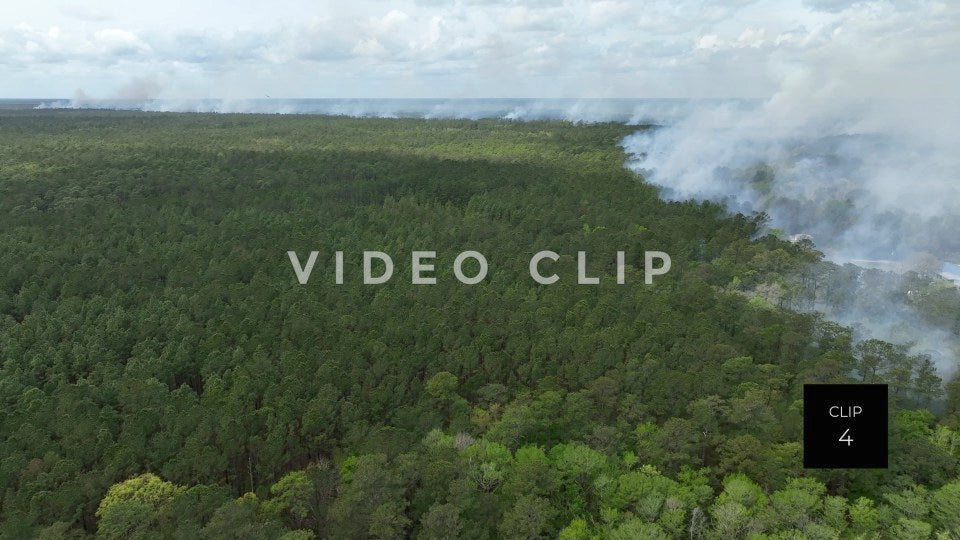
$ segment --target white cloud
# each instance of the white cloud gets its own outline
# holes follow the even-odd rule
[[[361,56],[375,56],[383,54],[386,50],[382,44],[375,38],[362,38],[353,49],[354,53]]]
[[[381,17],[372,17],[367,24],[370,31],[376,34],[386,34],[395,32],[407,22],[410,18],[405,12],[393,9]]]
[[[103,0],[84,10],[39,6],[33,10],[15,8],[0,25],[0,75],[5,95],[69,95],[79,86],[96,96],[116,93],[132,77],[165,72],[164,92],[176,92],[179,84],[212,96],[227,92],[287,96],[362,95],[374,88],[384,97],[410,91],[436,96],[492,95],[659,96],[765,95],[777,90],[782,74],[798,69],[816,69],[836,47],[864,55],[864,61],[899,62],[916,74],[955,69],[958,43],[958,7],[947,2],[842,2],[835,0],[788,0],[783,2],[660,0],[637,3],[623,0],[477,1],[440,2],[363,0],[347,3],[280,0],[269,5],[248,0],[215,0],[174,7],[162,3],[130,11],[121,0]],[[430,82],[410,83],[426,76]]]
[[[697,41],[697,49],[713,49],[718,47],[720,43],[719,37],[715,34],[708,34],[700,37]]]

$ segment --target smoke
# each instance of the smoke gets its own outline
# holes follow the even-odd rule
[[[134,77],[118,91],[116,98],[120,100],[137,101],[144,101],[156,99],[160,96],[163,87],[156,74],[143,77]]]
[[[935,3],[831,2],[828,12],[835,13],[818,28],[786,32],[769,41],[762,30],[745,32],[734,40],[712,35],[701,37],[698,50],[710,64],[725,65],[733,61],[746,61],[778,84],[770,99],[748,104],[726,103],[695,108],[689,115],[654,132],[643,132],[624,141],[624,148],[635,157],[630,167],[647,172],[648,178],[664,187],[667,197],[725,200],[735,210],[765,211],[772,219],[772,225],[791,234],[808,234],[832,260],[884,259],[903,260],[920,251],[948,260],[960,258],[960,237],[954,233],[960,225],[960,154],[954,150],[960,134],[960,102],[954,89],[960,84],[960,61],[954,51],[960,44],[960,10],[955,6]]]
[[[943,374],[954,370],[960,348],[956,321],[932,325],[919,298],[928,292],[914,289],[916,275],[907,271],[920,270],[935,279],[960,259],[960,156],[955,144],[960,138],[960,100],[937,90],[960,81],[957,60],[941,58],[937,64],[918,49],[924,42],[917,28],[903,28],[898,35],[885,38],[897,47],[869,39],[827,41],[813,53],[789,61],[772,53],[765,67],[781,77],[778,92],[760,102],[730,102],[692,108],[686,117],[627,137],[621,144],[631,157],[627,165],[661,187],[665,198],[723,201],[732,212],[766,212],[772,232],[796,239],[811,239],[828,260],[893,271],[884,279],[866,279],[869,273],[855,268],[841,295],[853,299],[840,306],[821,296],[804,307],[825,312],[829,318],[856,327],[859,339],[876,338],[912,345],[912,352],[931,354]],[[941,280],[940,294],[956,296],[956,290]]]
[[[732,210],[767,212],[774,226],[792,234],[807,234],[833,260],[884,259],[902,260],[919,251],[932,253],[945,260],[960,257],[960,240],[955,233],[960,221],[960,154],[954,151],[960,113],[957,100],[889,99],[866,102],[839,98],[814,102],[791,92],[797,99],[790,100],[781,95],[753,107],[731,104],[698,108],[688,117],[660,129],[638,133],[624,140],[624,147],[633,157],[630,166],[662,186],[667,197],[725,200]]]
[[[133,79],[111,99],[94,99],[78,90],[74,99],[41,103],[37,108],[96,109],[129,110],[153,112],[234,113],[269,114],[308,114],[359,117],[444,119],[499,119],[520,121],[561,120],[577,123],[620,122],[635,125],[675,121],[688,116],[692,108],[721,101],[695,101],[679,99],[489,99],[275,99],[266,97],[258,99],[225,99],[171,98],[156,78]]]
[[[61,100],[50,102],[42,102],[34,108],[39,109],[129,109],[144,110],[144,105],[158,100],[163,91],[164,85],[155,73],[144,77],[134,77],[130,79],[121,87],[117,91],[111,99],[98,99],[89,95],[82,89],[76,89],[72,100]]]

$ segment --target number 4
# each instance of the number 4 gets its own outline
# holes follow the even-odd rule
[[[846,429],[839,439],[840,442],[846,442],[848,447],[852,444],[853,440],[849,435],[849,429]]]

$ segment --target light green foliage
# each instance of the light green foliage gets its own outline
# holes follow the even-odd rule
[[[960,534],[960,480],[945,485],[932,492],[930,501],[931,507],[931,511],[933,519],[940,529],[952,532],[956,534]]]
[[[718,502],[732,502],[749,509],[765,507],[768,503],[768,499],[759,486],[744,475],[740,474],[734,474],[724,479],[723,486],[723,490],[718,498]]]
[[[919,520],[901,517],[893,527],[891,533],[893,537],[905,540],[924,540],[930,538],[932,532],[932,528],[931,524]]]
[[[825,486],[816,480],[809,478],[790,479],[785,488],[774,492],[770,497],[771,506],[776,515],[778,521],[786,528],[802,528],[820,514],[823,497],[826,491]]]
[[[612,540],[667,540],[670,538],[662,528],[654,523],[645,522],[644,520],[634,518],[622,524],[610,532],[606,537]]]
[[[590,540],[591,538],[590,529],[585,519],[577,518],[572,521],[565,527],[561,530],[558,536],[559,540]]]
[[[847,514],[848,501],[841,497],[833,496],[829,496],[824,499],[823,516],[824,524],[839,533],[843,533],[846,528],[848,523]]]
[[[177,519],[169,513],[169,505],[177,495],[183,492],[184,488],[162,480],[155,475],[147,473],[113,485],[107,492],[97,509],[98,525],[97,533],[98,537],[110,539],[121,539],[140,536],[147,530],[160,526],[162,521]]]
[[[418,538],[429,539],[473,537],[596,539],[603,538],[787,538],[829,539],[838,537],[871,538],[886,531],[898,538],[924,538],[955,533],[958,481],[930,492],[918,486],[885,495],[882,505],[862,496],[852,501],[828,493],[823,483],[812,477],[793,478],[770,494],[740,472],[724,478],[721,492],[714,497],[707,484],[708,470],[685,469],[672,478],[649,464],[635,468],[621,461],[609,460],[583,444],[560,444],[546,451],[533,445],[511,452],[502,445],[479,439],[461,450],[439,443],[430,452],[387,457],[382,454],[357,455],[348,460],[335,496],[321,520],[295,517],[310,511],[326,481],[320,465],[287,474],[270,489],[270,496],[262,501],[251,493],[227,502],[210,514],[199,534],[273,538],[288,534],[344,538]],[[109,494],[112,502],[118,493],[166,493],[172,485],[155,477],[146,482],[138,477],[117,485]],[[165,530],[151,516],[127,516],[132,525],[126,529],[148,538]],[[130,486],[142,484],[163,489],[131,490]],[[431,439],[454,439],[442,433],[433,433]],[[420,486],[406,494],[403,486]],[[433,501],[416,510],[424,499]],[[181,495],[193,489],[176,488]]]
[[[679,490],[679,484],[663,476],[655,468],[647,467],[638,471],[633,471],[619,476],[615,482],[616,488],[603,504],[624,510],[628,510],[639,517],[649,521],[654,521],[661,515],[661,510],[682,509],[684,504],[677,497]]]
[[[287,514],[297,523],[305,523],[310,516],[312,510],[310,506],[314,486],[304,471],[295,471],[285,475],[270,488],[271,500],[264,505],[266,510],[280,515]]]
[[[851,530],[854,534],[868,536],[874,535],[880,528],[884,520],[884,513],[875,506],[874,502],[864,497],[861,497],[856,499],[850,507],[849,512],[851,524]]]

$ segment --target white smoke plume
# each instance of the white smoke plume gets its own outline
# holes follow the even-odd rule
[[[666,197],[724,200],[735,210],[768,212],[773,225],[791,234],[807,234],[834,260],[883,259],[902,260],[921,250],[945,259],[960,257],[960,241],[954,233],[960,222],[960,155],[954,148],[960,134],[960,102],[942,99],[888,99],[866,102],[844,98],[810,99],[796,93],[791,100],[781,94],[755,107],[732,104],[700,108],[679,122],[626,138],[624,148],[634,156],[631,167],[646,172],[650,180],[664,187]]]
[[[960,99],[943,89],[960,84],[960,65],[955,54],[948,58],[945,46],[960,39],[960,25],[953,9],[929,20],[928,27],[912,26],[897,27],[897,6],[868,3],[840,7],[850,13],[843,24],[820,34],[818,42],[804,49],[770,53],[764,67],[780,76],[780,88],[771,98],[757,102],[697,107],[684,118],[625,138],[623,146],[632,157],[628,165],[662,188],[666,198],[724,201],[732,212],[764,212],[770,216],[770,226],[796,238],[810,238],[829,260],[902,272],[921,266],[945,274],[960,257],[960,167]],[[854,302],[846,310],[818,303],[810,307],[826,311],[829,318],[858,326],[858,336],[913,344],[913,351],[932,355],[943,373],[953,372],[960,349],[956,328],[944,330],[924,322],[913,309],[918,291],[903,290],[904,280],[882,280],[866,283],[861,278],[851,285]],[[716,39],[704,44],[716,48]]]
[[[111,99],[95,99],[78,89],[74,99],[42,102],[37,109],[102,109],[162,112],[281,114],[308,114],[359,117],[445,119],[498,119],[522,121],[561,120],[577,123],[621,122],[635,125],[675,121],[687,116],[698,103],[720,103],[720,101],[693,101],[681,99],[562,99],[469,98],[465,99],[348,99],[336,98],[314,99],[275,99],[267,97],[256,99],[211,98],[207,99],[168,97],[155,78],[133,79]]]

